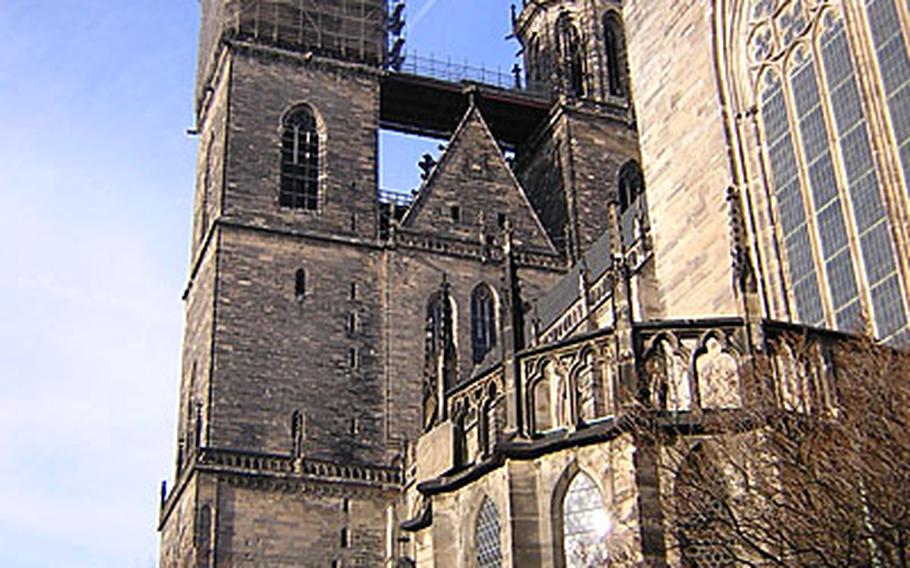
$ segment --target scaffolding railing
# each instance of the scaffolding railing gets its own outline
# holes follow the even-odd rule
[[[415,197],[413,192],[405,192],[396,190],[380,189],[378,192],[378,199],[380,203],[386,203],[401,207],[409,207],[414,201]]]
[[[544,97],[548,94],[542,90],[530,89],[524,83],[523,72],[517,64],[510,69],[504,70],[501,66],[493,67],[471,65],[466,61],[461,62],[448,58],[443,59],[432,54],[428,55],[419,54],[416,50],[405,51],[402,62],[388,71],[427,77],[448,82],[471,82],[500,89],[518,92],[537,97]]]

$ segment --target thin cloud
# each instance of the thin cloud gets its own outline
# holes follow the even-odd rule
[[[423,20],[433,7],[437,4],[438,0],[427,0],[424,4],[419,10],[410,24],[410,28],[412,29],[415,27]]]

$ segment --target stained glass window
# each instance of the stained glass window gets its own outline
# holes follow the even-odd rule
[[[475,533],[475,542],[478,564],[479,568],[500,568],[502,564],[502,557],[500,539],[500,518],[497,508],[489,498],[485,498],[481,506],[477,519]]]
[[[611,521],[604,508],[602,494],[592,479],[585,472],[580,472],[574,477],[564,497],[563,504],[563,542],[566,568],[591,568],[609,565],[608,536],[612,527]]]

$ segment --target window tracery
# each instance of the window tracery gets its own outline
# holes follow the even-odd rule
[[[609,555],[608,536],[613,526],[603,504],[603,497],[600,490],[588,474],[578,471],[567,489],[562,502],[563,551],[565,567],[570,568],[591,568],[609,565]]]
[[[498,511],[495,505],[490,499],[485,497],[479,511],[475,528],[475,543],[478,568],[500,568],[502,564],[502,555],[500,541],[500,519]]]
[[[762,149],[770,171],[770,180],[797,320],[812,325],[833,324],[838,330],[855,330],[861,323],[865,307],[870,309],[878,337],[885,339],[906,328],[907,321],[892,237],[894,233],[885,208],[882,183],[877,172],[871,145],[871,132],[863,106],[855,54],[840,13],[827,2],[811,0],[753,0],[748,38],[748,54],[762,133]],[[900,46],[898,59],[908,60],[904,38],[896,19],[870,17],[873,35]],[[866,0],[867,10],[886,13],[893,0]],[[906,88],[908,107],[904,116],[910,116],[910,84]],[[902,79],[910,83],[910,62]],[[876,35],[877,24],[889,30]],[[906,133],[910,143],[910,119]]]

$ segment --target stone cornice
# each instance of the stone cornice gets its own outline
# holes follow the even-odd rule
[[[450,256],[475,260],[482,262],[501,263],[503,259],[502,251],[496,246],[484,246],[478,242],[421,233],[399,228],[395,232],[392,242],[393,247],[438,253]],[[566,269],[565,262],[560,256],[541,251],[525,249],[519,249],[516,254],[518,266],[522,268],[534,268],[563,273]]]
[[[396,494],[401,490],[402,474],[400,468],[368,464],[350,464],[285,455],[210,448],[199,448],[188,456],[189,463],[178,475],[175,487],[162,503],[159,521],[159,528],[163,526],[192,477],[199,474],[210,474],[233,486],[287,493],[309,493],[323,495],[349,496],[381,493]]]

